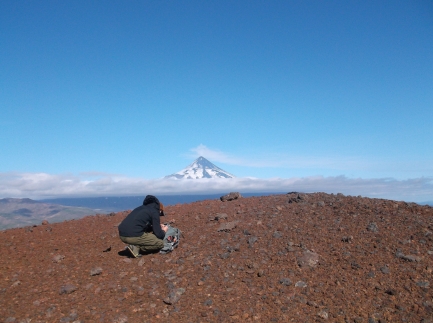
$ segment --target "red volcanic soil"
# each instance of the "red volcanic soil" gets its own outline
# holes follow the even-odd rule
[[[183,231],[184,236],[178,248],[170,254],[154,254],[135,259],[124,255],[124,245],[118,238],[117,226],[129,212],[92,216],[78,220],[0,231],[0,322],[159,322],[163,320],[173,322],[433,322],[432,282],[433,260],[433,208],[410,203],[321,193],[307,194],[290,193],[285,195],[243,198],[225,202],[211,200],[166,207],[167,219]]]

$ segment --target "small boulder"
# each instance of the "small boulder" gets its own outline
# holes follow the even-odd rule
[[[217,221],[222,220],[227,220],[228,216],[226,213],[217,213],[214,219],[215,220]]]
[[[69,294],[75,292],[77,289],[77,287],[73,285],[69,284],[65,285],[61,286],[61,287],[59,291],[59,293],[60,295],[65,294]]]
[[[90,275],[93,276],[100,275],[102,272],[102,268],[98,267],[95,267],[97,268],[93,268],[90,272]]]
[[[372,222],[368,224],[367,229],[368,231],[373,232],[378,232],[379,229],[378,228],[377,224],[374,222]]]
[[[298,258],[298,263],[299,267],[308,267],[312,268],[316,267],[319,262],[319,256],[317,253],[307,250],[305,251],[304,251],[302,256]]]
[[[290,286],[292,283],[290,279],[288,278],[281,278],[279,281],[279,283],[285,286]]]
[[[235,228],[236,228],[237,224],[237,221],[232,221],[234,222],[230,222],[222,223],[217,230],[218,232],[222,231],[229,232]]]
[[[240,193],[238,192],[232,192],[228,194],[220,197],[220,200],[224,202],[229,201],[235,200],[240,198],[242,197]]]

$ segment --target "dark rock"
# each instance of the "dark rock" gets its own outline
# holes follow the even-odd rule
[[[240,193],[238,192],[232,192],[228,194],[220,197],[220,200],[224,202],[229,201],[235,200],[240,198],[242,197]]]
[[[319,256],[317,253],[307,250],[305,251],[304,251],[302,256],[298,258],[298,263],[299,267],[308,267],[313,268],[317,266],[319,262]]]
[[[353,239],[353,236],[343,236],[341,240],[342,242],[351,243]]]
[[[318,312],[317,315],[318,316],[323,319],[327,320],[329,316],[328,312],[326,310],[322,310]]]
[[[218,221],[221,220],[226,220],[228,217],[229,216],[225,213],[217,213],[214,219]]]
[[[288,203],[298,203],[303,201],[304,199],[304,197],[302,195],[295,192],[290,192],[292,193],[288,193],[288,194],[290,197],[288,201]]]
[[[353,261],[352,263],[351,261],[351,267],[354,269],[358,269],[362,268],[357,262]]]
[[[233,222],[222,223],[217,230],[218,232],[222,231],[226,232],[230,232],[232,230],[237,227],[237,221],[233,221]]]
[[[413,255],[406,255],[401,252],[396,252],[396,257],[410,262],[419,262],[423,259],[421,257]]]
[[[58,263],[62,261],[65,257],[64,255],[55,255],[52,260],[54,261],[52,262]]]
[[[69,294],[75,292],[77,289],[77,287],[73,285],[69,284],[67,284],[62,286],[61,287],[59,292],[60,296],[62,294]]]
[[[419,281],[415,284],[417,284],[417,286],[424,288],[428,288],[429,286],[429,282],[427,281]]]
[[[303,288],[307,287],[307,283],[306,283],[302,281],[298,281],[295,285],[295,287]]]
[[[389,295],[396,295],[396,291],[393,289],[388,289],[384,291],[386,292],[385,293]]]
[[[181,296],[185,291],[185,289],[183,288],[175,288],[177,289],[172,289],[169,293],[168,297],[167,297],[162,301],[165,303],[169,305],[171,305],[175,304],[179,300]]]
[[[97,268],[93,268],[90,272],[91,277],[92,276],[99,275],[102,273],[102,268],[98,267],[95,267]]]
[[[252,247],[254,244],[258,239],[256,236],[253,236],[248,239],[248,243],[249,247]]]
[[[281,238],[282,236],[281,232],[277,231],[276,230],[273,234],[273,237],[276,238]]]
[[[128,317],[126,315],[122,314],[115,316],[112,320],[111,322],[116,323],[127,323],[128,321]]]
[[[290,286],[292,283],[290,279],[288,278],[281,278],[279,281],[279,283],[285,286]]]
[[[230,252],[227,252],[220,255],[221,259],[226,259],[230,257]]]
[[[376,223],[374,222],[372,222],[368,224],[367,229],[368,231],[373,232],[378,232],[378,227]]]

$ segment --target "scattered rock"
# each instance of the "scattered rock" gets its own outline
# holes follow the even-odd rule
[[[117,316],[112,319],[112,322],[115,323],[127,323],[128,321],[128,317],[126,315],[122,314],[121,314]]]
[[[94,268],[90,271],[90,276],[94,276],[99,275],[102,273],[102,268],[98,267]]]
[[[205,301],[204,304],[205,306],[209,306],[213,304],[213,303],[212,299],[209,299]]]
[[[307,283],[306,283],[302,281],[298,281],[295,285],[295,287],[298,287],[303,288],[307,287]]]
[[[180,298],[185,291],[185,289],[183,288],[175,288],[170,291],[168,297],[167,297],[162,301],[165,303],[169,305],[172,305],[176,303]]]
[[[419,281],[415,284],[417,284],[417,286],[424,288],[428,288],[429,286],[429,282],[427,281]]]
[[[351,243],[353,239],[353,236],[343,236],[341,240],[342,242]]]
[[[14,282],[11,286],[11,287],[15,287],[21,285],[21,281],[18,280]]]
[[[256,236],[252,236],[248,238],[248,243],[249,247],[252,247],[254,244],[258,239]]]
[[[302,195],[297,193],[298,192],[291,192],[287,194],[290,196],[290,200],[289,198],[288,203],[299,203],[303,201],[304,199]]]
[[[307,250],[305,251],[304,251],[302,256],[298,258],[298,263],[299,267],[303,268],[304,267],[308,267],[313,268],[317,266],[319,262],[319,256],[317,253]]]
[[[281,278],[279,281],[279,283],[285,286],[290,286],[292,283],[290,279],[288,278]]]
[[[378,228],[377,224],[374,222],[372,222],[368,224],[367,229],[368,231],[373,232],[378,232],[379,229]]]
[[[419,262],[423,259],[421,257],[413,255],[406,255],[401,252],[396,252],[396,257],[410,262]]]
[[[220,255],[221,259],[226,259],[230,257],[230,252],[227,252]]]
[[[282,233],[278,231],[276,231],[273,233],[273,237],[276,238],[281,238],[282,237]]]
[[[327,320],[329,315],[328,316],[328,312],[326,310],[322,310],[318,312],[317,315],[318,316],[323,319]]]
[[[230,222],[222,223],[217,230],[218,232],[222,231],[226,232],[230,232],[232,230],[237,227],[237,221],[234,221]]]
[[[70,284],[66,284],[66,285],[61,286],[59,293],[60,295],[65,294],[70,294],[74,292],[78,289],[76,286]]]
[[[214,219],[217,221],[222,220],[227,220],[228,216],[226,213],[217,213]]]
[[[240,193],[238,192],[232,192],[228,194],[220,197],[220,200],[224,202],[228,201],[232,201],[238,199],[242,197]]]

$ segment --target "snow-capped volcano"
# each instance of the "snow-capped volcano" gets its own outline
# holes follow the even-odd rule
[[[234,176],[218,167],[209,161],[205,158],[200,156],[191,164],[185,168],[178,172],[164,177],[166,178],[187,179],[215,178],[234,178]]]

